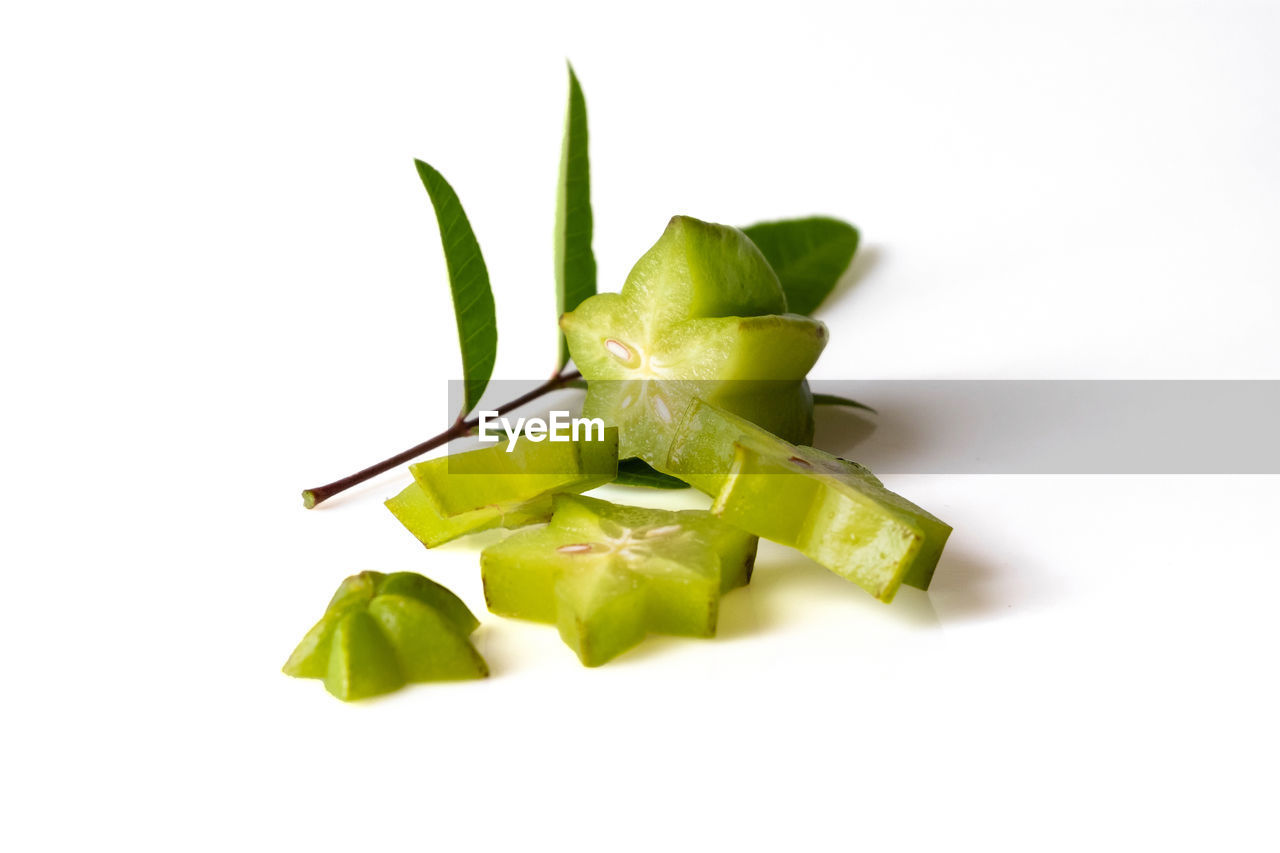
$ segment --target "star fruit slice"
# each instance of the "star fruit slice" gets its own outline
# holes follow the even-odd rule
[[[721,595],[748,582],[756,553],[756,537],[722,523],[703,510],[670,511],[617,505],[582,496],[556,495],[554,516],[548,526],[519,532],[484,550],[480,556],[487,607],[496,614],[556,624],[562,638],[586,666],[599,666],[640,642],[648,632],[707,638],[715,634]]]
[[[362,572],[343,581],[319,622],[303,638],[282,669],[294,677],[323,679],[327,691],[344,702],[394,691],[408,683],[479,678],[489,675],[487,664],[467,639],[480,623],[462,601],[449,590],[420,575],[407,572],[394,573]]]
[[[753,243],[737,229],[675,216],[660,239],[636,264],[620,292],[595,295],[561,318],[571,354],[589,385],[582,413],[620,427],[620,457],[638,456],[653,465],[665,457],[674,419],[695,396],[710,400],[787,437],[806,442],[812,438],[812,398],[804,379],[828,342],[826,326],[812,319],[786,313],[786,300],[776,276]]]
[[[518,439],[515,449],[508,454],[506,442],[475,450],[429,460],[409,467],[416,481],[384,504],[426,547],[434,547],[466,534],[497,527],[515,528],[548,520],[552,512],[551,495],[562,492],[582,492],[609,482],[616,477],[618,434],[617,428],[605,428],[603,440],[582,439],[564,442],[531,442],[526,438]]]
[[[814,448],[797,446],[700,400],[686,410],[663,469],[715,497],[711,512],[727,522],[769,540],[795,548],[827,568],[859,585],[881,601],[890,602],[902,583],[926,590],[952,528],[915,504],[889,490],[865,467]]]

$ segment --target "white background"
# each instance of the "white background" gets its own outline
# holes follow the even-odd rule
[[[857,222],[866,242],[855,273],[822,313],[833,339],[814,375],[825,378],[1280,378],[1280,51],[1275,4],[1126,3],[554,4],[7,4],[0,16],[0,347],[4,366],[3,631],[0,845],[7,849],[541,849],[912,849],[1275,848],[1278,479],[1263,477],[897,477],[889,483],[956,527],[929,595],[907,591],[889,608],[798,556],[765,546],[753,586],[727,596],[716,641],[654,640],[599,670],[584,670],[551,629],[485,613],[473,542],[426,553],[379,504],[407,481],[391,474],[317,512],[303,511],[297,493],[414,443],[447,423],[445,380],[458,374],[455,334],[435,222],[410,158],[429,159],[457,188],[483,246],[499,304],[498,378],[541,378],[554,361],[551,231],[568,56],[589,99],[596,238],[602,288],[614,289],[674,212],[737,224],[822,211]],[[453,587],[484,620],[476,640],[494,670],[487,682],[415,687],[379,701],[346,706],[278,669],[344,575],[359,569],[419,570]]]

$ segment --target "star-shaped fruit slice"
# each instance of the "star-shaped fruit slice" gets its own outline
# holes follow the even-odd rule
[[[683,479],[715,498],[711,512],[726,522],[775,542],[795,548],[820,564],[861,586],[881,601],[890,602],[902,583],[926,590],[952,528],[923,509],[888,489],[865,467],[817,449],[791,444],[744,420],[699,400],[686,410],[661,470]]]
[[[416,480],[385,504],[395,517],[427,547],[434,547],[466,534],[497,527],[515,528],[548,520],[552,511],[551,496],[557,493],[586,491],[609,482],[617,476],[618,429],[606,428],[601,441],[594,431],[576,441],[534,442],[526,438],[518,439],[515,448],[507,453],[507,443],[437,458],[409,466]]]
[[[521,531],[482,551],[481,562],[486,601],[494,614],[556,624],[562,637],[586,666],[599,666],[640,642],[648,632],[706,638],[715,635],[721,595],[748,582],[756,551],[757,538],[721,522],[703,510],[670,511],[617,505],[601,500],[573,495],[556,495],[553,519],[546,527]]]
[[[420,575],[406,572],[394,573],[363,572],[344,580],[319,622],[304,637],[282,669],[289,676],[322,679],[329,693],[347,702],[393,691],[409,683],[480,678],[488,675],[488,667],[468,638],[480,623],[460,599],[444,587]]]
[[[812,398],[804,378],[827,344],[827,329],[821,322],[786,312],[786,299],[776,275],[754,244],[740,230],[681,216],[673,218],[661,238],[635,265],[620,293],[597,294],[560,319],[575,363],[589,383],[582,413],[620,427],[620,458],[637,456],[654,465],[663,460],[677,417],[694,397],[705,398],[786,437],[806,442],[812,437]]]

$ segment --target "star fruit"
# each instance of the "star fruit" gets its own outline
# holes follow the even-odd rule
[[[837,574],[857,584],[882,601],[890,603],[902,583],[926,590],[952,528],[920,507],[884,487],[881,481],[865,467],[812,447],[797,446],[704,401],[694,401],[683,414],[665,461],[656,467],[682,479],[715,498],[710,512],[724,521],[756,535],[796,549]]]
[[[520,531],[481,552],[481,567],[487,605],[494,614],[556,624],[562,638],[586,666],[599,666],[638,643],[649,633],[710,638],[715,634],[721,595],[748,582],[756,553],[757,539],[699,510],[671,511],[617,505],[601,500],[573,495],[556,495],[553,519],[546,527]]]
[[[343,581],[319,622],[305,635],[282,669],[288,676],[322,679],[328,692],[345,702],[394,691],[408,683],[479,678],[489,675],[487,664],[468,639],[480,623],[462,601],[449,590],[420,575],[407,572],[392,573],[362,572]]]
[[[701,397],[791,440],[808,442],[813,432],[812,399],[805,377],[827,343],[827,328],[816,320],[787,313],[786,299],[777,277],[757,247],[738,229],[677,215],[660,238],[636,263],[620,292],[593,295],[560,319],[573,360],[589,384],[582,414],[620,427],[619,458],[639,457],[653,465],[663,460],[677,418],[694,397]]]
[[[518,439],[515,448],[507,453],[507,443],[437,458],[410,466],[415,482],[384,503],[394,516],[427,547],[434,547],[466,534],[497,527],[515,528],[549,520],[552,512],[551,495],[561,492],[582,492],[609,482],[617,476],[617,428],[606,428],[603,440],[584,438],[575,441],[533,442],[526,438]]]

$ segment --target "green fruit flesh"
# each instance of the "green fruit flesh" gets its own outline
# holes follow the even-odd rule
[[[341,700],[355,700],[394,691],[407,683],[477,678],[488,675],[488,666],[467,638],[480,623],[460,599],[443,587],[418,574],[364,572],[349,578],[341,585],[320,621],[307,633],[284,666],[284,673],[297,677],[323,679],[327,690]]]
[[[395,517],[427,547],[434,547],[470,533],[498,527],[516,528],[550,519],[552,494],[585,491],[610,482],[617,474],[618,431],[615,427],[604,430],[604,441],[532,442],[521,438],[512,452],[506,453],[506,443],[441,458],[410,466],[416,480],[385,504]]]
[[[812,399],[804,379],[827,343],[827,329],[818,321],[785,313],[785,299],[775,276],[752,243],[738,230],[677,216],[657,244],[636,265],[620,293],[593,296],[560,320],[575,362],[589,384],[582,413],[620,427],[620,457],[637,456],[656,467],[665,457],[677,415],[696,397],[711,400],[794,441],[810,441],[812,436]]]
[[[446,516],[420,486],[415,482],[384,503],[393,515],[429,549],[469,534],[499,527],[514,528],[547,521],[551,514],[550,496],[508,506],[491,506],[450,517]]]
[[[793,446],[789,442],[757,424],[698,398],[684,409],[675,430],[665,458],[653,466],[659,470],[684,480],[694,487],[714,498],[718,495],[733,464],[735,444],[745,438],[764,442],[775,441],[780,450]]]
[[[889,490],[867,468],[813,448],[793,445],[742,419],[699,401],[686,410],[661,470],[679,477],[716,498],[711,511],[727,522],[762,537],[795,548],[884,601],[891,601],[901,583],[927,590],[951,528],[931,514]]]
[[[521,531],[483,551],[480,559],[488,609],[497,614],[556,624],[565,643],[575,650],[584,666],[599,666],[642,640],[647,633],[708,637],[715,633],[721,594],[748,582],[757,538],[720,522],[706,512],[689,510],[676,512],[615,505],[597,499],[558,494],[553,519],[545,528]]]
[[[411,598],[383,594],[369,603],[368,613],[377,620],[383,633],[396,653],[396,662],[406,682],[423,682],[441,680],[460,680],[488,675],[487,665],[468,639],[469,632],[461,630],[441,612]]]
[[[331,639],[324,681],[325,688],[335,697],[345,702],[395,691],[406,683],[391,644],[382,633],[376,619],[364,610],[353,610],[336,623]]]
[[[862,468],[813,448],[792,447],[788,456],[778,452],[775,441],[765,445],[748,439],[736,446],[733,466],[711,510],[723,520],[781,544],[796,548],[827,568],[858,584],[882,601],[890,602],[903,582],[926,590],[951,527],[885,488]]]
[[[639,260],[628,275],[626,287],[647,318],[659,325],[702,317],[748,316],[786,313],[785,294],[774,271],[756,245],[737,228],[705,222],[686,216],[674,216],[659,239]]]
[[[561,639],[578,655],[580,661],[587,666],[601,665],[641,642],[646,634],[646,596],[639,579],[627,573],[607,571],[598,568],[571,573],[555,585],[554,594],[557,617],[556,622]]]
[[[436,458],[409,466],[414,479],[446,516],[453,516],[495,504],[508,505],[527,501],[563,490],[579,491],[605,484],[616,475],[618,455],[617,429],[606,429],[602,440],[532,441],[527,438],[519,438],[510,453],[506,441],[492,446]]]

